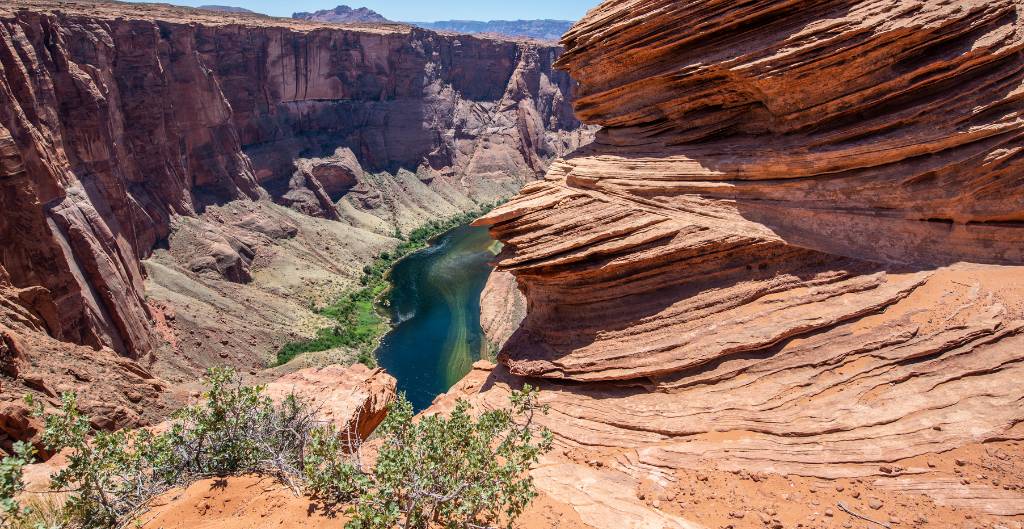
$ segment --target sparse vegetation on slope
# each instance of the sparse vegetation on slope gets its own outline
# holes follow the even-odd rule
[[[358,350],[358,362],[371,367],[377,366],[374,351],[380,340],[390,329],[390,321],[377,310],[377,303],[388,291],[389,285],[387,276],[392,267],[403,258],[426,247],[435,238],[484,214],[498,206],[500,203],[486,204],[475,210],[441,220],[433,220],[402,237],[402,233],[395,233],[402,242],[394,250],[380,253],[371,264],[364,267],[360,282],[361,288],[343,295],[334,303],[317,311],[321,315],[329,318],[335,322],[332,326],[320,329],[312,339],[288,343],[278,351],[276,365],[284,365],[301,354],[325,351],[341,347]]]
[[[348,527],[355,529],[425,529],[432,526],[450,529],[498,527],[503,521],[509,528],[536,495],[529,469],[552,446],[552,434],[546,430],[535,432],[531,419],[538,410],[536,390],[528,386],[512,393],[510,409],[485,411],[475,418],[467,402],[459,400],[450,416],[432,415],[415,420],[411,404],[403,398],[393,405],[387,418],[378,431],[381,444],[373,469],[362,469],[357,450],[353,458],[339,443],[339,436],[328,430],[314,437],[306,462],[306,473],[310,492],[325,502],[345,504],[345,510],[352,518]]]
[[[49,415],[34,403],[35,413],[46,421],[42,440],[47,449],[67,454],[68,465],[52,477],[51,493],[25,493],[21,472],[36,454],[28,444],[17,444],[13,455],[0,461],[0,529],[108,529],[127,526],[148,508],[150,500],[169,489],[209,477],[255,474],[275,476],[297,493],[306,492],[351,515],[350,529],[423,529],[433,522],[444,528],[487,527],[514,520],[536,495],[528,470],[551,445],[550,431],[536,431],[531,419],[538,408],[536,391],[528,387],[512,396],[510,409],[486,411],[475,418],[468,404],[460,400],[450,417],[433,416],[414,421],[411,405],[403,397],[392,408],[379,433],[383,443],[373,468],[363,468],[359,454],[361,439],[356,431],[342,431],[317,417],[316,412],[292,395],[275,404],[260,386],[243,386],[233,369],[213,369],[208,375],[202,401],[177,412],[169,429],[158,434],[147,430],[109,432],[94,430],[88,417],[79,411],[75,394],[63,394],[60,410]],[[46,513],[35,513],[29,505],[44,505],[36,497],[51,499]]]
[[[313,412],[292,396],[277,405],[265,395],[263,386],[245,387],[232,369],[214,369],[209,372],[206,381],[208,388],[201,403],[181,409],[175,414],[170,428],[161,434],[145,430],[109,432],[93,428],[89,417],[80,412],[75,394],[63,393],[60,409],[55,413],[45,413],[41,403],[33,403],[35,414],[46,422],[41,442],[52,452],[66,451],[68,464],[51,478],[50,488],[65,495],[58,509],[59,528],[103,529],[121,526],[146,508],[150,499],[171,487],[187,484],[205,477],[252,473],[275,475],[298,490],[305,449],[314,429],[323,425],[315,420]],[[3,528],[55,529],[52,523],[28,525],[22,522],[31,518],[33,510],[21,506],[15,498],[24,491],[20,481],[21,469],[33,454],[22,447],[17,456],[3,460],[1,499],[5,518]]]
[[[14,444],[12,455],[0,461],[0,528],[7,529],[22,526],[24,521],[30,517],[32,513],[31,508],[21,505],[16,499],[24,490],[24,483],[22,477],[24,467],[34,459],[36,452],[35,448],[28,444],[20,441]]]

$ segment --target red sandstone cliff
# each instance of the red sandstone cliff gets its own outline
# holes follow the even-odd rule
[[[498,357],[503,366],[471,376],[456,393],[484,391],[482,401],[500,403],[504,386],[538,382],[553,412],[546,421],[565,446],[605,472],[571,464],[540,471],[542,485],[574,498],[597,521],[617,506],[576,484],[653,479],[659,497],[685,491],[691,468],[782,475],[795,488],[796,476],[823,478],[909,494],[896,501],[907,503],[922,493],[942,505],[1007,516],[1024,515],[1019,442],[1024,435],[1024,156],[1024,31],[1019,0],[948,2],[926,0],[787,2],[605,1],[564,37],[566,52],[557,62],[581,84],[575,111],[583,121],[604,126],[595,142],[554,165],[544,181],[528,185],[518,198],[479,221],[507,245],[498,267],[514,274],[528,301],[528,316]],[[1017,455],[985,468],[1002,468],[1011,483],[922,462],[979,443],[1009,440]],[[682,514],[675,527],[700,519],[716,527],[741,519],[672,500],[645,518],[655,527],[660,513]],[[861,513],[874,511],[860,489],[839,499]],[[948,527],[963,520],[945,511],[935,527]],[[768,501],[765,514],[783,499],[759,484]],[[798,523],[823,524],[822,506]],[[875,519],[904,516],[892,504]]]
[[[551,68],[561,48],[470,37],[451,37],[398,25],[339,26],[179,8],[88,1],[60,2],[17,0],[0,5],[0,271],[4,290],[0,331],[34,335],[38,338],[139,358],[162,347],[167,336],[157,333],[153,318],[164,319],[145,300],[143,260],[158,246],[170,245],[191,273],[213,272],[219,279],[241,283],[251,281],[251,263],[271,258],[255,252],[261,241],[293,238],[298,230],[288,222],[243,212],[241,218],[224,220],[224,209],[214,217],[233,226],[230,235],[207,231],[188,247],[167,242],[181,221],[233,201],[272,200],[318,217],[339,218],[345,213],[339,201],[347,195],[366,212],[395,200],[366,180],[371,173],[413,172],[425,191],[489,200],[543,173],[550,160],[577,147],[587,136],[569,106],[571,78]],[[61,365],[66,359],[27,346],[29,364]]]

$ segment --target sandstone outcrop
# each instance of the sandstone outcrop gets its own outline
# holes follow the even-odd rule
[[[495,271],[489,277],[481,296],[481,327],[491,346],[496,350],[500,350],[522,324],[527,312],[526,302],[518,288],[515,278],[511,273],[503,271]]]
[[[370,369],[359,363],[349,367],[337,365],[301,370],[282,377],[266,386],[266,393],[277,401],[293,394],[316,411],[318,415],[336,425],[339,432],[350,432],[365,440],[385,418],[388,408],[397,398],[397,381],[381,369]]]
[[[951,486],[951,475],[905,462],[979,443],[1023,440],[1024,358],[1024,160],[1021,156],[1024,136],[1024,30],[1017,19],[1024,5],[1015,0],[981,2],[877,1],[748,4],[638,0],[603,3],[566,34],[559,64],[580,83],[576,112],[586,122],[603,126],[595,142],[551,167],[544,181],[528,185],[519,197],[480,220],[505,246],[498,269],[513,273],[528,302],[528,315],[498,356],[502,366],[461,390],[495,406],[504,399],[502,387],[539,383],[552,412],[545,422],[569,449],[613,453],[618,470],[638,479],[696,467],[828,479],[878,480],[879,486],[931,496],[937,502],[1002,516],[1023,514],[1005,504],[1024,505],[1024,492],[992,479]]]
[[[0,453],[8,453],[14,441],[37,441],[42,427],[21,397],[27,393],[35,394],[38,401],[47,406],[58,406],[60,392],[74,391],[78,394],[80,408],[92,416],[95,426],[106,428],[136,427],[148,424],[173,410],[183,397],[133,360],[123,357],[105,346],[99,349],[63,342],[53,337],[60,334],[63,324],[50,292],[40,286],[17,288],[11,285],[4,268],[0,266],[0,388]],[[40,454],[48,455],[43,446],[39,445]]]
[[[95,349],[59,341],[46,334],[20,328],[7,327],[0,315],[0,358],[4,363],[4,378],[0,383],[0,452],[8,451],[14,441],[37,441],[42,425],[31,416],[29,408],[21,398],[30,392],[49,409],[60,405],[60,393],[73,392],[77,394],[80,409],[92,418],[93,426],[106,429],[134,428],[152,424],[171,413],[183,403],[186,395],[161,380],[132,360],[119,355],[109,348]],[[42,454],[47,455],[42,446],[38,446]]]

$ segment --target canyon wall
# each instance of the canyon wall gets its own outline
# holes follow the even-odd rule
[[[425,218],[506,195],[544,172],[549,161],[579,146],[593,133],[575,119],[569,100],[573,86],[568,76],[551,68],[562,49],[502,40],[444,36],[400,25],[341,26],[154,5],[18,0],[0,6],[0,261],[5,296],[4,332],[28,334],[137,359],[151,355],[176,340],[163,330],[170,320],[147,299],[147,289],[156,291],[161,304],[174,296],[181,285],[203,289],[213,284],[193,282],[208,272],[219,285],[251,283],[268,247],[280,250],[297,237],[306,248],[345,245],[350,268],[357,269],[385,246],[396,229],[408,229]],[[147,286],[147,271],[142,264],[156,249],[177,259],[171,280]],[[304,221],[307,215],[348,223],[336,228]],[[350,230],[353,236],[302,239],[302,235]],[[415,204],[408,194],[438,198],[435,208]],[[30,363],[60,364],[60,356],[35,354]],[[311,256],[311,260],[338,262],[337,257]],[[301,214],[283,212],[282,204]]]
[[[692,468],[875,482],[877,487],[927,493],[936,501],[998,515],[1024,515],[1024,484],[965,480],[912,459],[981,443],[1024,438],[1024,176],[1024,27],[1020,0],[948,2],[930,0],[778,2],[605,1],[563,37],[566,52],[557,63],[581,84],[575,112],[583,121],[603,126],[595,142],[554,165],[545,178],[478,222],[506,244],[498,269],[513,273],[528,302],[528,315],[500,353],[498,368],[473,374],[460,389],[496,406],[508,388],[528,380],[543,387],[542,399],[553,411],[544,421],[565,446],[613,467],[604,474],[668,483]],[[594,474],[594,464],[541,472],[549,489],[586,495],[574,483]],[[847,504],[871,512],[866,503],[846,497]],[[595,498],[577,497],[583,509]]]

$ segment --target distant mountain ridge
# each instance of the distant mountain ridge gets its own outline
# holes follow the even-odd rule
[[[487,33],[518,37],[526,37],[544,40],[559,40],[573,25],[574,21],[544,19],[542,20],[496,20],[488,21],[452,20],[432,22],[412,22],[413,25],[427,29],[471,34],[478,33]]]
[[[200,9],[224,12],[231,13],[242,13],[259,14],[251,10],[244,8],[232,6],[216,5],[202,5],[197,8]]]
[[[313,12],[301,12],[293,13],[292,18],[322,22],[347,23],[387,23],[391,21],[373,10],[364,7],[362,8],[354,9],[346,5],[339,5],[338,7],[328,10],[321,10]]]
[[[486,21],[464,20],[449,20],[430,22],[405,22],[408,24],[426,29],[468,34],[486,33],[514,37],[526,37],[535,39],[557,41],[569,30],[574,22],[566,20],[541,19],[536,20],[496,20]],[[343,4],[333,9],[311,12],[298,12],[293,14],[291,18],[322,22],[345,23],[388,23],[393,21],[366,7],[355,9]]]

